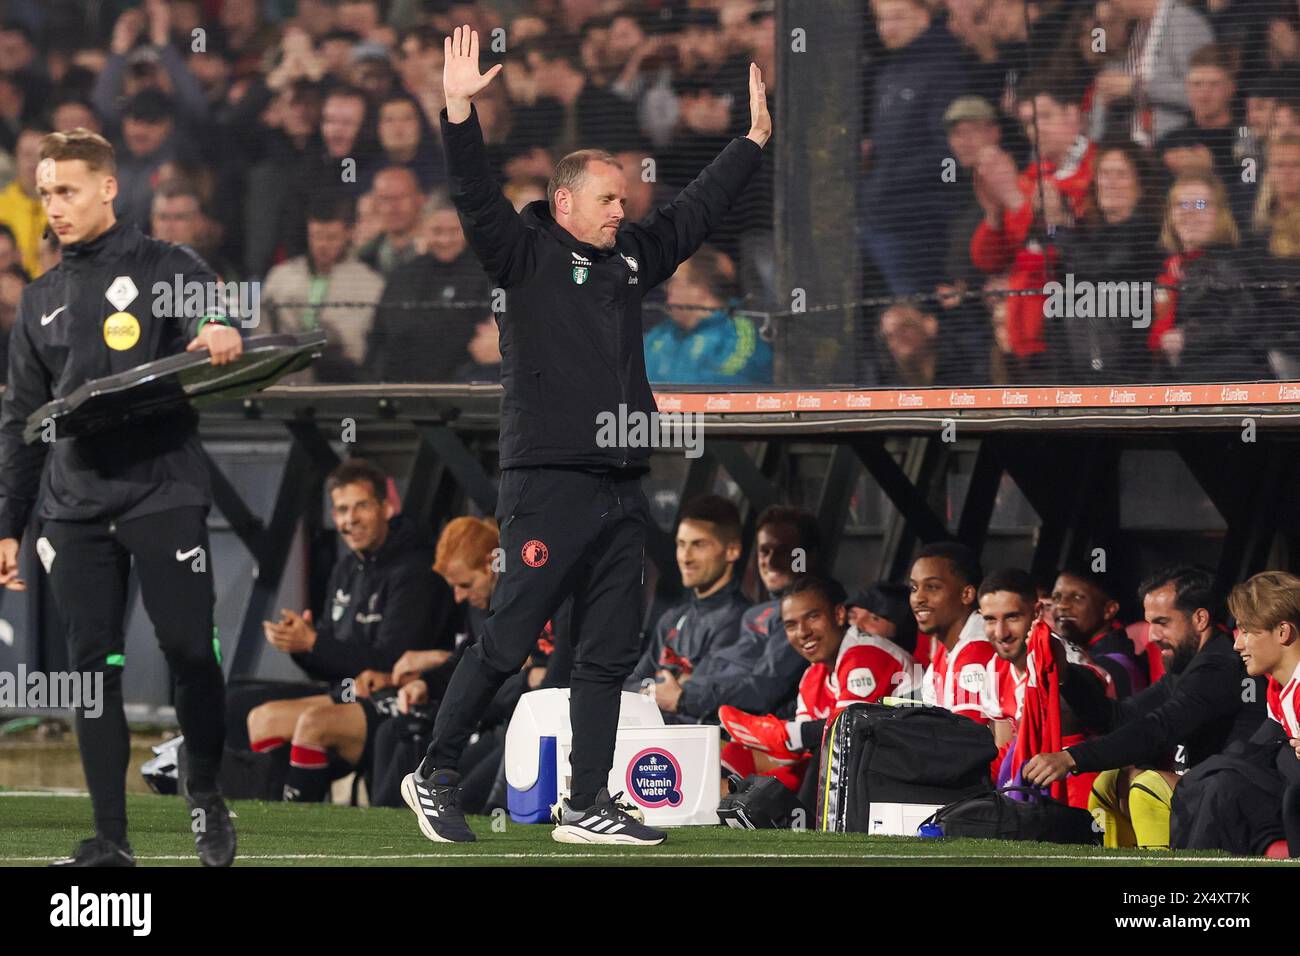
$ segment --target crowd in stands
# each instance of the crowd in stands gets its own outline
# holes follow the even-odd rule
[[[1294,377],[1298,370],[1295,281],[1300,269],[1300,22],[1295,5],[1274,0],[1104,0],[1095,4],[1028,0],[872,0],[875,40],[861,209],[867,294],[901,298],[876,311],[876,382],[912,387],[994,384],[1209,382]]]
[[[0,334],[13,325],[17,292],[49,267],[40,246],[47,226],[35,179],[41,135],[82,126],[106,136],[117,150],[117,218],[156,236],[195,247],[225,281],[257,281],[261,286],[257,332],[326,331],[326,355],[293,383],[498,381],[500,357],[491,285],[465,240],[449,195],[440,128],[443,40],[456,24],[469,23],[494,44],[485,53],[506,63],[505,75],[476,102],[493,169],[516,209],[547,200],[546,184],[558,159],[580,146],[608,149],[618,157],[628,181],[627,215],[636,221],[674,196],[748,123],[747,63],[757,59],[774,88],[773,4],[756,0],[694,5],[541,0],[469,3],[441,0],[146,0],[93,6],[14,4],[0,31],[0,229]],[[651,294],[645,319],[660,376],[688,382],[757,382],[771,379],[771,347],[758,334],[761,323],[731,314],[742,301],[766,306],[772,299],[771,163],[677,285],[670,308],[661,289]]]
[[[998,756],[988,768],[991,785],[1040,788],[1072,806],[1090,809],[1103,826],[1107,846],[1170,847],[1173,798],[1187,773],[1187,789],[1220,809],[1205,843],[1242,853],[1273,853],[1281,832],[1281,787],[1300,776],[1294,697],[1300,674],[1300,578],[1267,571],[1223,594],[1211,572],[1192,566],[1161,568],[1138,585],[1087,566],[1069,567],[1043,581],[1016,567],[984,571],[975,552],[954,540],[929,543],[917,551],[905,581],[879,581],[850,595],[824,564],[821,532],[812,513],[787,505],[771,505],[757,517],[752,540],[745,541],[740,511],[729,498],[708,494],[681,503],[675,534],[681,599],[650,616],[640,659],[624,687],[653,699],[666,723],[719,724],[725,732],[720,787],[731,777],[773,776],[812,807],[826,721],[851,704],[907,701],[945,709],[988,728]],[[423,753],[439,704],[462,654],[479,638],[505,554],[494,521],[465,515],[448,521],[436,542],[404,519],[383,471],[353,458],[337,468],[327,485],[344,549],[330,576],[326,607],[320,615],[289,609],[264,625],[269,646],[289,654],[313,683],[236,686],[231,692],[232,740],[278,766],[284,800],[320,801],[334,780],[356,770],[367,779],[372,804],[401,806],[398,783]],[[459,768],[468,812],[505,807],[504,730],[522,693],[567,685],[571,663],[571,618],[563,605],[547,623],[529,660],[496,696]],[[1222,772],[1224,766],[1269,774],[1277,794]],[[1140,620],[1122,621],[1125,606],[1142,608]],[[1059,740],[1058,750],[1034,742]]]
[[[262,282],[261,331],[326,330],[327,356],[296,382],[497,381],[500,360],[492,291],[449,206],[440,127],[442,38],[462,21],[501,41],[483,52],[504,62],[503,78],[476,101],[493,168],[516,209],[546,200],[546,183],[560,157],[580,146],[612,150],[628,179],[627,217],[635,221],[682,189],[747,122],[746,63],[758,62],[771,92],[779,85],[771,0],[151,0],[102,4],[98,17],[18,3],[0,33],[0,218],[19,254],[0,266],[0,334],[12,326],[15,294],[57,260],[34,183],[40,136],[51,129],[91,128],[117,147],[118,218],[198,250],[224,279]],[[865,307],[860,342],[843,341],[859,383],[913,387],[994,384],[1192,382],[1300,377],[1300,333],[1294,320],[1300,269],[1300,14],[1285,0],[874,0],[862,11],[863,157],[857,196]],[[789,297],[776,295],[772,221],[774,161],[769,161],[707,246],[665,287],[646,296],[646,358],[652,381],[696,385],[756,385],[773,381],[772,341]],[[791,381],[819,381],[796,361]],[[1064,298],[1044,298],[1051,283],[1068,284]]]

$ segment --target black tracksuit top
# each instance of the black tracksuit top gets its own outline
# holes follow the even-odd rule
[[[226,319],[176,307],[172,295],[155,297],[154,286],[161,282],[174,289],[177,274],[184,282],[215,283],[218,276],[190,248],[147,237],[133,225],[118,223],[93,240],[64,247],[62,262],[24,289],[10,340],[8,383],[0,410],[0,538],[21,536],[40,489],[42,518],[74,521],[123,520],[187,506],[208,506],[211,500],[208,473],[197,436],[197,415],[189,408],[91,435],[28,445],[22,439],[27,416],[47,402],[64,397],[84,383],[184,351],[206,321]],[[138,328],[138,339],[105,333],[110,324],[115,330]],[[173,306],[155,315],[155,299]],[[135,324],[117,314],[126,312]]]
[[[1249,678],[1230,634],[1215,632],[1180,674],[1166,673],[1157,683],[1124,700],[1107,700],[1096,682],[1078,680],[1071,669],[1061,687],[1061,694],[1085,725],[1104,734],[1068,748],[1080,772],[1100,771],[1131,765],[1160,765],[1171,757],[1175,771],[1186,770],[1223,751],[1232,741],[1249,739],[1266,715],[1264,682]]]
[[[593,470],[647,471],[650,448],[600,448],[597,442],[599,413],[619,414],[619,406],[648,415],[657,410],[645,372],[640,304],[645,294],[671,276],[703,243],[727,213],[761,163],[762,149],[749,138],[735,138],[673,202],[654,211],[640,223],[622,223],[613,249],[603,250],[578,240],[553,220],[546,200],[535,201],[516,214],[490,172],[476,109],[464,123],[451,124],[444,109],[441,122],[452,196],[470,245],[495,283],[506,291],[504,313],[498,313],[504,394],[500,430],[500,467],[574,467]]]
[[[436,554],[432,539],[401,514],[390,519],[387,539],[376,552],[361,554],[349,550],[340,557],[330,573],[326,608],[316,621],[317,640],[312,651],[292,655],[295,660],[312,678],[337,683],[368,670],[389,671],[405,651],[449,647],[452,639],[447,627],[454,609],[454,596],[443,578],[431,569]]]

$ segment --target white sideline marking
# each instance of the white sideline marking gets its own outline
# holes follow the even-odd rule
[[[0,791],[0,797],[89,797],[88,791],[59,789],[61,790],[38,790],[16,791]]]
[[[1286,864],[1298,861],[1262,858],[1165,856],[1151,857],[1072,856],[1065,854],[1010,855],[999,857],[977,857],[953,854],[805,853],[677,853],[653,852],[648,857],[655,859],[706,860],[752,859],[757,860],[833,860],[958,861],[972,863],[995,861],[1017,862],[1054,861],[1101,861],[1109,865],[1132,864],[1149,864],[1216,863],[1225,865]],[[240,854],[236,860],[344,860],[492,859],[511,860],[588,858],[597,860],[614,858],[647,859],[646,849],[632,852],[587,852],[489,853],[470,852],[397,854]],[[137,855],[137,861],[183,861],[196,859],[193,854],[176,855]],[[57,857],[34,856],[30,857],[0,857],[0,863],[46,862]]]

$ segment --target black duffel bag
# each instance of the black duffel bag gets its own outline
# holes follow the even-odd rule
[[[869,832],[870,807],[873,802],[944,805],[973,794],[991,791],[990,765],[998,753],[989,728],[942,708],[915,706],[892,707],[868,703],[850,705],[831,718],[824,732],[818,771],[816,829],[831,832]]]
[[[755,773],[739,781],[734,775],[731,779],[733,791],[720,800],[717,811],[720,822],[734,829],[792,829],[797,825],[802,828],[806,819],[806,813],[797,795],[775,777]]]
[[[1103,835],[1102,830],[1089,811],[1059,802],[1030,787],[1009,787],[1001,791],[974,795],[945,806],[930,817],[923,825],[938,825],[944,837],[1034,841],[1062,844],[1101,845]],[[1016,799],[1009,795],[1014,792],[1024,795],[1027,799]]]

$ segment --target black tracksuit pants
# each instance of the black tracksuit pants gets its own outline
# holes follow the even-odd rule
[[[188,777],[196,789],[214,789],[224,741],[224,691],[213,621],[214,591],[205,507],[182,507],[121,522],[80,522],[46,521],[41,535],[54,551],[48,567],[51,589],[67,627],[71,667],[84,674],[104,673],[102,712],[92,720],[79,708],[75,720],[79,747],[93,806],[97,832],[120,843],[126,839],[125,778],[129,760],[129,733],[124,713],[121,681],[125,658],[124,622],[131,561],[135,563],[141,596],[173,676],[177,717],[186,741]]]
[[[439,708],[424,770],[455,770],[469,738],[500,685],[522,667],[545,624],[570,594],[574,596],[572,623],[574,658],[570,687],[572,798],[575,806],[590,806],[598,790],[606,785],[613,758],[622,686],[639,659],[644,577],[644,552],[649,521],[648,505],[639,478],[556,468],[521,468],[502,471],[497,513],[505,564],[493,591],[484,636],[462,657]]]

